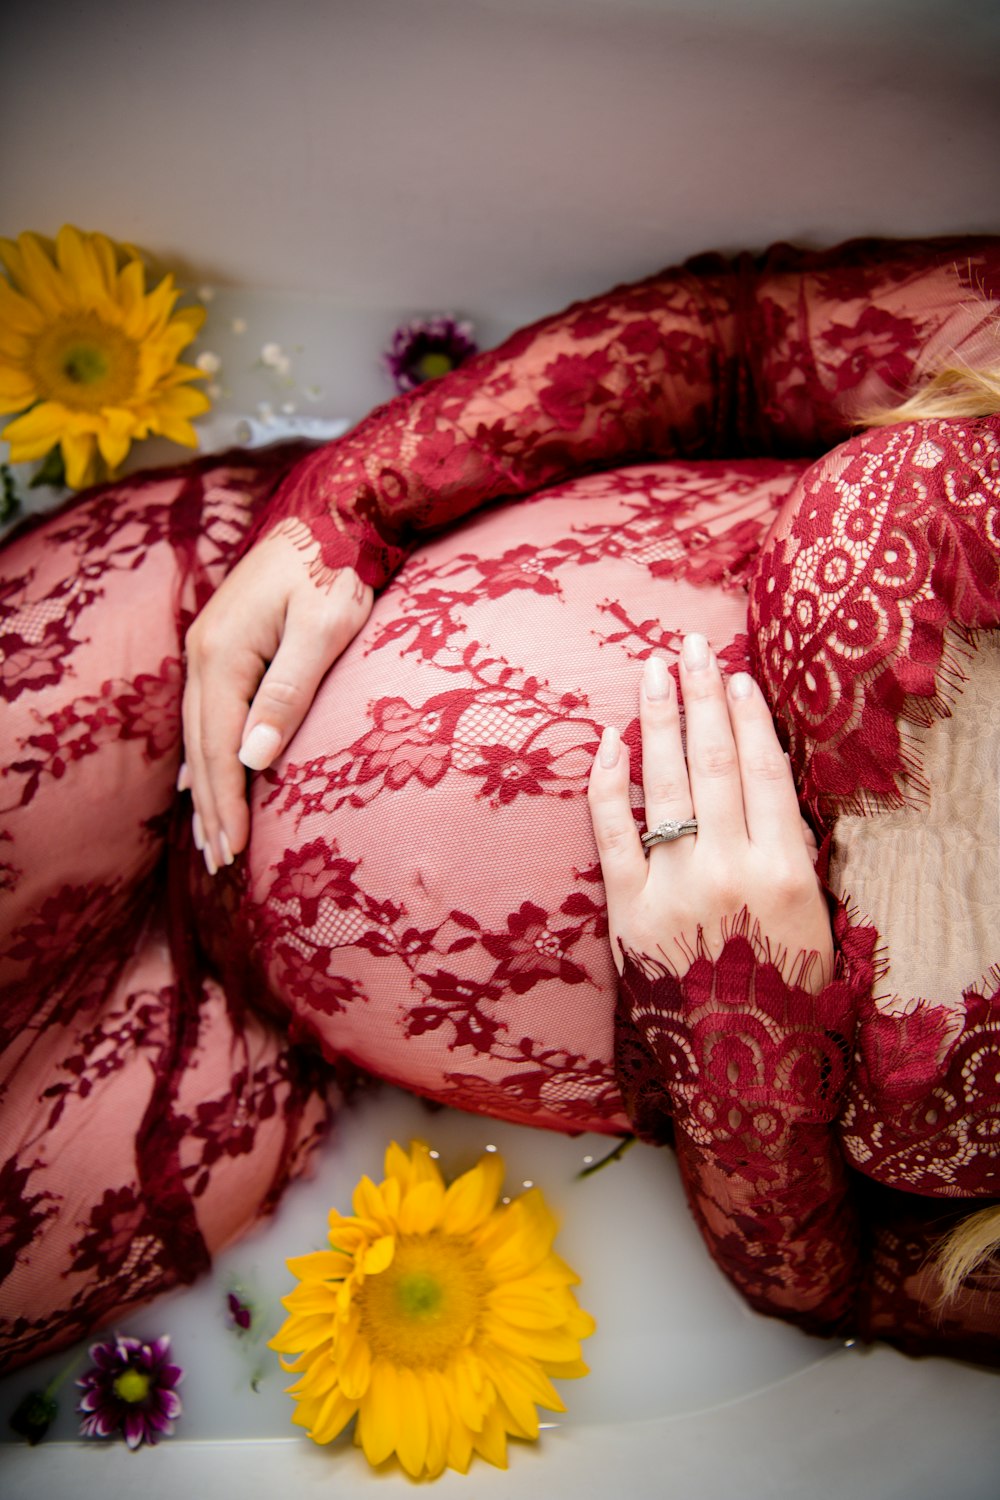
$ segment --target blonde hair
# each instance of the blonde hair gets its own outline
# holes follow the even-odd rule
[[[923,420],[974,418],[1000,413],[1000,364],[990,367],[976,369],[959,365],[942,369],[900,404],[877,408],[862,415],[858,422],[863,426],[877,426]]]
[[[976,369],[956,364],[942,369],[899,405],[869,411],[859,420],[862,426],[877,426],[924,420],[975,418],[1000,413],[1000,365]],[[933,1264],[941,1288],[940,1301],[943,1305],[955,1298],[968,1278],[1000,1254],[1000,1204],[976,1212],[960,1222],[938,1247]],[[1000,1266],[999,1262],[991,1273],[1000,1285]]]
[[[934,1265],[941,1289],[940,1301],[947,1304],[960,1292],[963,1285],[972,1274],[987,1264],[1000,1250],[1000,1204],[978,1211],[962,1221],[947,1237],[939,1248],[934,1259]],[[996,1265],[990,1274],[1000,1286],[1000,1265]]]

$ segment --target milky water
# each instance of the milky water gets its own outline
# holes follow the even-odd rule
[[[285,1316],[279,1300],[293,1288],[285,1259],[324,1246],[329,1208],[349,1212],[353,1187],[365,1172],[379,1181],[387,1142],[423,1138],[437,1152],[448,1178],[470,1167],[490,1145],[502,1152],[507,1168],[505,1191],[513,1196],[530,1182],[542,1189],[561,1220],[557,1249],[580,1274],[579,1302],[596,1317],[598,1330],[583,1346],[591,1375],[560,1386],[569,1413],[552,1420],[567,1424],[635,1420],[708,1408],[755,1391],[825,1358],[834,1347],[751,1312],[712,1264],[688,1213],[673,1154],[638,1145],[591,1177],[580,1180],[577,1173],[615,1147],[615,1141],[592,1135],[571,1138],[427,1106],[413,1097],[383,1087],[343,1112],[310,1180],[291,1189],[272,1222],[227,1253],[198,1286],[166,1297],[114,1326],[147,1340],[169,1332],[176,1360],[185,1370],[178,1438],[290,1437],[292,1402],[283,1392],[290,1380],[265,1344]],[[0,1381],[0,1437],[9,1438],[5,1420],[25,1390],[43,1385],[70,1360],[63,1354]],[[227,1307],[227,1293],[234,1289],[257,1310],[253,1328],[244,1335],[235,1331]],[[72,1438],[76,1430],[70,1377],[52,1438]]]

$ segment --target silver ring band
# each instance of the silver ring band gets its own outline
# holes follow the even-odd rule
[[[642,847],[647,851],[658,844],[672,842],[689,834],[693,835],[697,833],[698,825],[697,820],[692,818],[687,820],[667,820],[661,823],[641,836]]]

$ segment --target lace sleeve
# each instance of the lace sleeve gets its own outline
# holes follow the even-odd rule
[[[297,466],[269,510],[264,530],[292,522],[320,546],[319,568],[354,567],[365,583],[383,585],[420,535],[494,499],[520,496],[571,475],[645,457],[687,456],[724,450],[734,392],[734,280],[731,268],[721,260],[696,276],[682,268],[590,300],[513,335],[502,346],[378,409],[350,433]]]
[[[811,1332],[828,1334],[851,1331],[862,1272],[857,1214],[848,1174],[833,1128],[847,1078],[856,1010],[874,981],[875,930],[851,926],[841,910],[834,925],[840,953],[838,976],[817,995],[789,983],[744,932],[731,935],[715,962],[701,954],[681,979],[646,959],[628,955],[621,983],[616,1028],[616,1059],[623,1096],[638,1133],[653,1140],[667,1137],[666,1109],[673,1115],[673,1135],[689,1202],[712,1256],[756,1309],[793,1321]]]
[[[778,245],[761,258],[704,256],[631,286],[620,287],[512,335],[503,345],[377,409],[345,437],[311,455],[293,471],[260,524],[258,535],[280,525],[319,545],[318,569],[353,566],[366,584],[383,585],[420,536],[492,500],[518,497],[577,474],[645,459],[818,453],[847,437],[860,409],[903,391],[927,369],[960,355],[976,364],[989,322],[991,289],[1000,284],[1000,237],[928,241],[856,241],[819,254]]]
[[[997,316],[1000,309],[1000,237],[969,236],[923,240],[856,240],[823,252],[806,251],[784,244],[773,246],[759,263],[751,302],[742,308],[739,333],[752,395],[743,408],[754,427],[743,436],[748,447],[771,454],[818,455],[844,440],[871,411],[892,406],[940,371],[958,364],[976,368],[995,365]]]
[[[957,1006],[917,1002],[904,1013],[883,1010],[873,1001],[866,1002],[859,1017],[857,1056],[839,1125],[844,1152],[855,1167],[884,1184],[909,1192],[938,1197],[1000,1197],[1000,974],[993,973],[993,988],[969,989]]]

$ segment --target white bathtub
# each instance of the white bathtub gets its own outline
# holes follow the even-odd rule
[[[512,1444],[506,1473],[475,1461],[468,1477],[447,1473],[436,1492],[476,1497],[502,1493],[520,1500],[605,1500],[620,1488],[631,1496],[705,1500],[812,1500],[833,1495],[839,1500],[996,1500],[1000,1493],[1000,1376],[945,1360],[909,1360],[885,1348],[867,1350],[816,1341],[750,1311],[711,1263],[688,1216],[672,1156],[640,1145],[586,1181],[575,1178],[588,1157],[601,1157],[613,1143],[594,1136],[569,1139],[446,1111],[431,1112],[415,1099],[384,1089],[345,1113],[312,1181],[293,1190],[272,1226],[231,1252],[204,1283],[122,1323],[121,1327],[149,1338],[168,1331],[185,1374],[177,1435],[154,1449],[130,1454],[121,1443],[74,1442],[73,1386],[65,1384],[59,1423],[36,1449],[13,1443],[0,1445],[0,1494],[4,1500],[173,1500],[231,1494],[247,1500],[308,1496],[412,1495],[413,1485],[393,1466],[374,1476],[348,1440],[321,1449],[290,1427],[284,1375],[263,1342],[283,1314],[277,1300],[292,1287],[283,1259],[322,1244],[330,1205],[347,1210],[351,1189],[363,1171],[379,1176],[385,1143],[420,1136],[436,1148],[449,1175],[472,1163],[488,1143],[506,1156],[510,1192],[529,1179],[542,1187],[563,1218],[558,1248],[583,1277],[579,1300],[597,1319],[598,1331],[585,1345],[591,1376],[561,1386],[569,1411],[533,1445]],[[237,1282],[268,1312],[260,1338],[239,1337],[226,1325],[226,1293]],[[43,1384],[65,1361],[53,1360],[0,1382],[0,1414],[4,1422],[24,1390]]]

